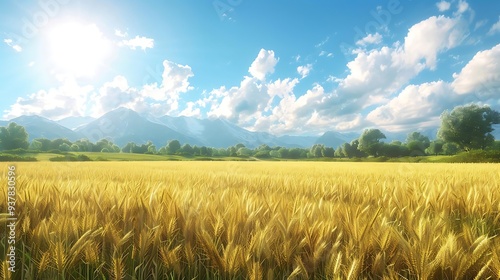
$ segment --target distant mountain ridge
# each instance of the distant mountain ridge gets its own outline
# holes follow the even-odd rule
[[[107,113],[97,119],[89,117],[72,117],[60,120],[56,122],[39,116],[21,116],[8,121],[0,121],[0,126],[6,126],[9,122],[14,122],[25,127],[29,135],[29,141],[38,138],[46,138],[50,139],[65,138],[71,141],[86,138],[93,142],[106,138],[121,147],[130,142],[141,144],[151,141],[158,147],[166,145],[169,140],[178,139],[182,144],[186,144],[219,148],[226,148],[241,143],[250,148],[255,148],[264,144],[273,147],[279,146],[291,148],[295,147],[302,148],[308,148],[315,144],[322,144],[326,146],[336,148],[345,142],[349,142],[359,137],[360,133],[327,131],[322,136],[277,136],[264,132],[252,132],[238,126],[224,119],[201,119],[183,116],[177,117],[165,116],[157,118],[146,115],[142,115],[132,110],[124,108],[118,108]],[[395,140],[405,141],[406,133],[383,132],[387,135],[386,143]],[[421,132],[433,139],[437,131],[436,128]],[[495,138],[500,139],[500,126],[495,126]]]

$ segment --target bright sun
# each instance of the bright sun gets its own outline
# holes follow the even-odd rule
[[[99,30],[96,25],[85,25],[78,23],[71,22],[57,25],[51,28],[48,34],[49,52],[49,58],[58,74],[69,75],[76,77],[90,77],[95,75],[98,68],[104,64],[104,59],[109,55],[111,44],[103,35]]]

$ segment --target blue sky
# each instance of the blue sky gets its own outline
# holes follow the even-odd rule
[[[22,115],[39,115],[55,120],[71,116],[98,116],[117,107],[127,107],[144,114],[225,118],[250,130],[270,132],[274,134],[315,134],[329,130],[356,131],[371,127],[394,132],[431,129],[439,126],[439,115],[445,110],[469,103],[487,104],[500,111],[500,0],[469,2],[465,0],[437,1],[393,0],[367,1],[262,1],[258,0],[172,1],[111,1],[51,0],[27,1],[5,0],[0,3],[0,96],[1,119],[9,119]]]

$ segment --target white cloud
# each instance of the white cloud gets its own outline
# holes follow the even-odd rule
[[[301,76],[302,79],[308,76],[310,73],[313,67],[312,68],[312,64],[306,64],[308,65],[299,66],[297,67],[297,71]]]
[[[81,116],[85,115],[85,107],[81,104],[87,104],[89,96],[93,90],[93,86],[80,86],[73,80],[65,80],[61,86],[47,90],[41,90],[32,94],[25,98],[21,97],[17,98],[16,102],[7,110],[3,116],[5,119],[9,119],[24,115],[39,115],[51,119],[58,119],[71,116]]]
[[[163,62],[164,70],[160,83],[146,84],[139,88],[130,87],[126,78],[122,76],[117,76],[111,81],[105,83],[96,91],[90,86],[80,86],[73,80],[64,80],[62,86],[46,91],[40,91],[30,95],[26,98],[19,98],[4,115],[4,118],[11,118],[22,115],[35,114],[54,119],[58,119],[69,116],[83,116],[89,113],[94,117],[98,117],[111,110],[121,107],[129,108],[142,113],[149,113],[155,116],[161,116],[167,114],[176,115],[179,111],[180,95],[192,89],[188,80],[194,75],[188,65],[182,65],[167,60]],[[197,112],[193,107],[192,114]],[[185,109],[184,114],[189,113]]]
[[[275,57],[274,51],[270,50],[270,51],[264,50],[266,49],[261,49],[257,57],[253,62],[249,68],[249,73],[254,77],[260,80],[265,80],[266,75],[274,72],[274,68],[279,60],[279,59]]]
[[[376,126],[387,130],[396,131],[420,128],[425,127],[434,127],[439,125],[439,117],[443,110],[454,107],[458,100],[449,84],[441,81],[426,83],[418,85],[410,85],[403,89],[399,95],[391,100],[386,104],[378,107],[369,113],[366,118]]]
[[[443,16],[437,17],[433,16],[411,27],[405,40],[405,52],[410,64],[414,64],[419,63],[423,58],[425,61],[425,65],[431,69],[434,69],[436,65],[437,55],[439,52],[453,48],[460,44],[467,36],[467,25],[459,18],[450,18]]]
[[[319,48],[323,46],[329,41],[330,37],[329,36],[327,37],[322,41],[314,46],[317,48]]]
[[[451,3],[446,1],[441,1],[437,3],[436,2],[436,6],[437,6],[439,11],[442,12],[449,10],[451,6]]]
[[[195,102],[187,102],[186,108],[178,115],[182,116],[193,117],[201,118],[201,112],[200,108],[196,108],[195,106],[199,105]]]
[[[114,34],[116,34],[114,35],[122,38],[128,37],[128,33],[125,31],[123,31],[116,29]]]
[[[164,71],[163,71],[161,84],[155,83],[144,85],[140,92],[141,97],[153,100],[155,102],[160,101],[163,106],[158,106],[154,112],[154,114],[174,114],[178,113],[179,106],[180,94],[185,93],[193,89],[189,82],[189,78],[193,77],[194,75],[190,66],[178,64],[171,61],[165,60],[163,63]]]
[[[299,81],[296,77],[295,79],[288,78],[282,80],[280,79],[277,80],[268,84],[267,83],[268,94],[269,94],[271,98],[275,96],[280,97],[278,98],[283,98],[288,95],[293,93],[293,92],[294,87],[299,83]]]
[[[127,46],[133,50],[137,50],[135,49],[140,48],[143,50],[154,47],[154,39],[145,37],[137,36],[135,38],[127,40],[123,40],[121,41],[121,45]]]
[[[129,87],[128,82],[125,77],[121,76],[116,76],[112,81],[106,83],[91,97],[92,105],[91,109],[93,117],[99,117],[109,111],[120,107],[124,107],[132,109],[136,107],[135,105],[138,101],[140,97],[137,90]]]
[[[457,12],[458,14],[462,14],[469,10],[469,4],[464,0],[459,0],[457,7]]]
[[[4,39],[4,43],[5,43],[17,52],[22,52],[23,48],[19,45],[14,43],[12,39]]]
[[[441,16],[439,17],[431,17],[412,26],[409,30],[402,46],[398,41],[391,47],[385,46],[379,49],[365,50],[359,50],[355,59],[347,64],[349,72],[346,78],[339,82],[338,95],[344,105],[343,111],[351,114],[350,108],[354,109],[368,106],[370,102],[384,100],[380,98],[396,92],[424,69],[432,69],[436,68],[437,55],[443,51],[450,49],[460,44],[467,31],[460,19]]]
[[[208,114],[209,117],[222,117],[241,125],[247,125],[259,118],[266,108],[271,98],[268,93],[265,84],[261,83],[259,79],[254,77],[245,77],[238,87],[233,87],[229,89],[222,87],[215,91],[214,95],[223,97],[218,104],[214,104]]]
[[[476,23],[474,29],[474,31],[485,25],[485,24],[489,21],[485,19],[477,22]]]
[[[373,34],[369,34],[365,37],[361,39],[356,42],[356,45],[363,46],[365,46],[371,44],[379,44],[382,40],[382,35],[377,32],[378,33]]]
[[[454,81],[452,82],[452,86],[455,91],[460,94],[466,94],[473,93],[479,98],[486,100],[490,98],[498,97],[498,93],[500,90],[500,43],[491,49],[478,52],[467,64],[461,71],[460,73],[453,73]]]
[[[333,57],[334,55],[335,54],[324,51],[321,51],[319,55],[320,56]]]
[[[493,35],[497,33],[500,33],[500,17],[499,15],[499,20],[495,23],[492,25],[487,34],[488,35]]]

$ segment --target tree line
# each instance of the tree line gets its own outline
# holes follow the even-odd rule
[[[137,144],[132,141],[121,147],[106,138],[93,143],[87,139],[83,139],[72,142],[67,139],[53,139],[37,138],[29,142],[26,130],[15,123],[11,123],[6,127],[0,127],[0,149],[7,150],[22,149],[43,152],[83,152],[126,153],[219,157],[246,157],[269,158],[297,159],[306,158],[358,158],[370,156],[377,157],[397,157],[435,155],[453,155],[460,151],[468,151],[476,149],[500,149],[500,143],[494,139],[492,133],[494,124],[500,124],[500,114],[487,106],[469,105],[457,107],[451,112],[445,111],[441,116],[441,125],[436,140],[431,140],[419,132],[413,132],[408,135],[405,142],[395,141],[388,143],[382,142],[386,137],[383,132],[378,129],[367,129],[357,138],[348,143],[344,143],[335,149],[321,144],[316,144],[307,149],[302,148],[271,147],[264,144],[254,149],[247,148],[244,144],[239,144],[226,148],[216,148],[186,144],[182,144],[177,140],[170,140],[163,146],[158,148],[150,141],[144,144]]]

